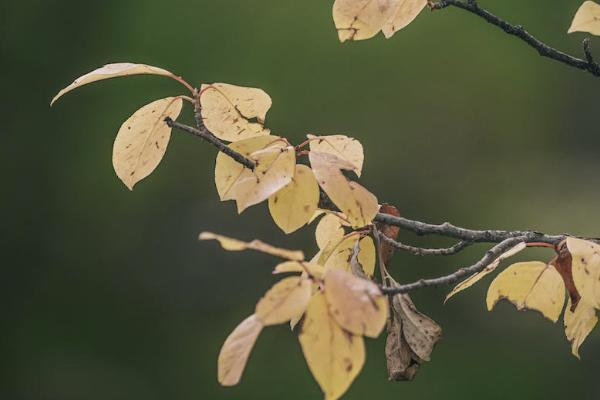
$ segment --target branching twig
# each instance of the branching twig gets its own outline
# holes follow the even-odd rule
[[[531,235],[524,235],[504,240],[485,253],[485,256],[475,264],[469,267],[462,268],[451,274],[433,279],[424,279],[411,283],[392,288],[382,288],[382,291],[386,294],[406,293],[413,290],[427,287],[431,287],[452,284],[457,282],[462,279],[481,271],[497,259],[500,255],[519,243],[531,240]]]
[[[444,256],[453,255],[458,253],[470,245],[472,242],[463,240],[450,247],[446,248],[424,248],[408,245],[394,240],[383,235],[382,240],[393,246],[397,249],[404,251],[416,256]]]
[[[508,34],[516,37],[520,39],[536,50],[540,55],[588,72],[597,77],[600,77],[600,65],[594,61],[589,48],[589,44],[584,40],[583,46],[586,59],[581,59],[562,52],[544,43],[529,33],[520,25],[515,25],[511,24],[479,6],[475,0],[440,0],[439,2],[430,4],[431,10],[437,10],[446,8],[452,6],[469,12],[482,18],[491,24],[498,27]]]
[[[192,134],[203,139],[213,145],[220,151],[229,156],[239,163],[252,170],[254,170],[256,163],[248,158],[232,149],[206,129],[207,128],[201,125],[198,129],[172,120],[171,118],[167,117],[165,121],[169,127],[181,130]]]

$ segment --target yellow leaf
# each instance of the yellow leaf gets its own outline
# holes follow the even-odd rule
[[[458,293],[464,290],[469,288],[486,276],[495,270],[499,265],[501,261],[505,259],[513,256],[526,248],[527,246],[525,242],[521,242],[507,251],[501,255],[489,265],[479,272],[469,277],[458,284],[455,287],[447,296],[444,303],[448,301],[452,297]]]
[[[311,292],[312,282],[308,279],[295,276],[283,279],[276,284],[261,298],[257,304],[255,313],[264,325],[273,325],[282,323],[290,320],[297,315],[305,310],[311,296]]]
[[[427,0],[399,0],[393,14],[382,27],[382,31],[386,38],[390,38],[396,32],[405,27],[413,21],[425,7],[427,4]]]
[[[239,382],[251,351],[263,327],[261,322],[256,315],[252,315],[240,323],[228,337],[221,348],[218,358],[218,380],[221,385],[226,386],[234,386]]]
[[[595,309],[582,298],[579,302],[574,312],[571,311],[572,304],[570,298],[564,316],[565,333],[567,338],[572,343],[572,354],[578,358],[580,358],[579,349],[581,345],[596,325],[598,321]]]
[[[309,368],[325,395],[325,400],[336,400],[345,393],[364,365],[365,353],[363,338],[345,331],[336,323],[329,313],[324,293],[320,292],[313,296],[308,306],[299,336],[300,343]]]
[[[205,126],[216,136],[221,139],[233,142],[263,135],[269,135],[270,131],[264,127],[266,115],[272,104],[271,97],[260,89],[236,86],[222,83],[215,83],[208,85],[202,85],[200,98],[201,104],[201,112]]]
[[[145,74],[158,75],[172,77],[176,76],[172,73],[163,69],[143,64],[123,63],[115,63],[113,64],[108,64],[78,78],[71,84],[63,89],[55,96],[51,102],[51,105],[59,99],[63,95],[79,87],[96,81],[125,76]]]
[[[376,250],[375,245],[371,237],[367,236],[360,240],[359,247],[358,260],[362,268],[364,273],[371,277],[373,276],[375,270],[376,256]]]
[[[312,135],[307,135],[308,139],[310,139],[310,150],[319,152],[332,154],[341,159],[349,163],[353,166],[353,170],[360,178],[364,159],[363,148],[360,142],[353,138],[343,135],[316,136]]]
[[[302,251],[287,250],[272,246],[259,240],[254,240],[250,242],[246,242],[209,232],[202,232],[199,236],[199,240],[217,240],[225,250],[231,251],[254,250],[278,257],[291,260],[298,261],[304,260],[304,255]]]
[[[376,35],[381,30],[383,26],[393,15],[398,3],[403,0],[336,0],[333,6],[333,18],[341,43],[350,40],[361,40],[368,39]]]
[[[164,121],[167,116],[174,120],[178,117],[181,111],[183,102],[181,98],[171,97],[155,101],[139,109],[125,121],[119,130],[113,146],[113,166],[117,175],[131,191],[137,182],[151,174],[163,158],[170,139],[171,129]]]
[[[580,295],[591,305],[600,309],[600,245],[596,244],[592,242],[574,238],[567,238],[567,247],[572,257],[572,274],[575,285]]]
[[[332,154],[313,151],[311,151],[309,155],[312,168],[319,184],[338,208],[346,215],[353,227],[362,227],[370,224],[377,213],[379,208],[376,197],[362,186],[355,182],[349,181],[340,170],[353,170],[354,166],[346,161],[340,159]]]
[[[587,32],[596,35],[600,35],[600,5],[592,1],[585,1],[580,7],[577,12],[567,33],[578,32]]]
[[[348,271],[350,271],[350,260],[352,256],[356,242],[359,240],[360,236],[356,233],[350,233],[337,242],[331,241],[325,249],[322,249],[320,256],[318,260],[318,264],[322,265],[327,269],[336,268]]]
[[[341,327],[357,335],[363,335],[375,338],[380,334],[386,323],[388,315],[388,305],[387,298],[383,296],[377,285],[369,280],[357,277],[351,273],[338,269],[331,269],[326,272],[324,280],[325,294],[331,315]]]
[[[295,261],[287,261],[277,265],[273,272],[274,274],[287,273],[307,273],[311,276],[320,279],[323,277],[325,271],[324,267],[320,265],[313,262]]]
[[[340,219],[334,214],[327,213],[325,216],[323,216],[317,225],[315,232],[315,236],[317,244],[320,249],[326,248],[329,243],[339,243],[342,239],[344,235],[344,230],[341,223]]]
[[[244,140],[230,145],[232,149],[254,160],[257,165],[254,171],[250,170],[223,153],[217,155],[215,170],[215,181],[218,193],[222,201],[229,200],[236,200],[239,213],[243,212],[247,207],[262,202],[291,182],[295,169],[295,151],[293,147],[289,146],[285,140],[276,136],[262,136]]]
[[[291,182],[284,187],[269,198],[268,204],[271,215],[276,224],[287,234],[296,230],[308,223],[318,206],[319,200],[319,188],[315,177],[311,169],[304,165],[296,165],[294,177]]]
[[[552,265],[548,265],[542,262],[524,262],[514,264],[502,271],[490,285],[487,295],[487,307],[490,312],[500,299],[509,299],[519,310],[528,309],[538,311],[553,322],[557,321],[564,306],[565,294],[565,286],[561,276]]]

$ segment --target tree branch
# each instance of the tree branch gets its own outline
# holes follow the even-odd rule
[[[386,236],[382,234],[382,240],[386,242],[391,245],[397,249],[404,251],[416,256],[444,256],[453,255],[458,253],[467,247],[472,244],[472,242],[463,240],[450,247],[446,248],[424,248],[412,246],[401,243]]]
[[[542,56],[558,61],[562,63],[588,72],[597,77],[600,77],[600,65],[594,61],[589,48],[589,40],[584,40],[583,45],[586,59],[582,59],[569,55],[554,48],[544,43],[529,33],[520,25],[513,25],[484,9],[479,6],[476,0],[441,0],[436,3],[431,3],[430,8],[433,10],[440,10],[452,6],[469,12],[482,18],[491,24],[498,27],[508,34],[516,37],[520,39],[536,50]]]
[[[452,284],[457,282],[462,279],[479,272],[492,263],[502,254],[519,243],[531,241],[531,237],[536,233],[530,233],[532,234],[505,239],[491,249],[487,251],[484,257],[475,264],[469,267],[462,268],[451,274],[436,278],[428,279],[423,279],[410,283],[391,288],[386,287],[382,288],[383,293],[390,295],[401,293],[406,293],[410,291],[427,287],[432,287]]]

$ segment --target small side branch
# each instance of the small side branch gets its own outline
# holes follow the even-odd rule
[[[481,271],[496,260],[500,255],[521,242],[526,242],[531,240],[531,235],[526,235],[507,239],[501,242],[488,251],[482,259],[470,267],[462,268],[451,274],[436,278],[428,279],[424,279],[411,283],[392,288],[382,288],[383,293],[390,295],[401,293],[406,293],[418,289],[453,284],[461,280]]]
[[[203,139],[213,145],[220,151],[227,155],[247,168],[254,170],[256,166],[255,162],[251,160],[227,146],[225,143],[216,137],[203,126],[199,129],[174,121],[171,118],[167,117],[165,121],[169,127],[181,130]]]
[[[416,256],[446,256],[453,255],[458,253],[467,247],[473,243],[469,241],[461,241],[450,247],[446,248],[424,248],[407,245],[403,243],[394,240],[382,234],[382,240],[391,245],[395,248],[409,253]]]
[[[493,14],[485,9],[481,8],[475,0],[440,0],[439,2],[430,4],[431,10],[437,10],[446,8],[452,6],[469,12],[482,18],[491,24],[501,29],[506,33],[510,35],[518,38],[533,48],[542,56],[558,61],[562,63],[588,72],[596,77],[600,77],[600,65],[596,63],[591,55],[589,47],[589,40],[583,43],[586,59],[581,59],[570,55],[556,49],[546,44],[535,37],[528,32],[520,25],[513,25]]]

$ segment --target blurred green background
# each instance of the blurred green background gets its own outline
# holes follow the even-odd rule
[[[308,399],[322,397],[306,366],[296,339],[285,326],[270,328],[260,337],[240,386],[222,389],[216,382],[216,359],[221,344],[237,323],[252,312],[255,302],[276,279],[269,274],[277,260],[255,253],[225,253],[215,243],[197,243],[197,233],[206,229],[245,239],[259,238],[311,254],[316,250],[311,227],[286,238],[270,220],[264,203],[237,217],[233,203],[219,203],[212,179],[215,150],[197,139],[176,132],[161,166],[130,193],[116,177],[111,166],[111,146],[121,122],[144,103],[182,90],[175,82],[157,77],[136,77],[87,86],[65,97],[50,110],[50,98],[76,77],[108,62],[133,61],[169,68],[195,83],[218,81],[263,88],[275,101],[266,121],[273,131],[299,144],[306,133],[347,134],[363,141],[366,159],[362,182],[382,200],[396,204],[405,216],[433,222],[448,220],[468,227],[526,229],[600,236],[600,192],[597,78],[538,56],[534,51],[477,18],[455,9],[423,14],[395,37],[340,45],[331,18],[331,1],[223,0],[108,0],[103,2],[8,0],[0,4],[0,37],[3,108],[1,144],[3,230],[2,316],[0,398],[10,400],[133,399]],[[447,288],[415,293],[416,305],[443,325],[445,337],[413,383],[387,383],[382,340],[369,340],[366,366],[345,399],[477,399],[600,399],[600,331],[594,331],[582,349],[582,362],[572,357],[560,323],[553,325],[534,313],[520,313],[504,302],[492,313],[485,311],[484,296],[488,281],[442,305]],[[562,49],[578,55],[583,34],[565,34],[580,1],[484,0],[480,3]],[[475,261],[486,248],[479,246],[453,258],[421,259],[397,253],[391,268],[399,280],[439,275]],[[402,235],[404,242],[443,246],[447,241]],[[549,251],[531,251],[520,259],[551,258]],[[600,38],[593,43],[600,58]]]

